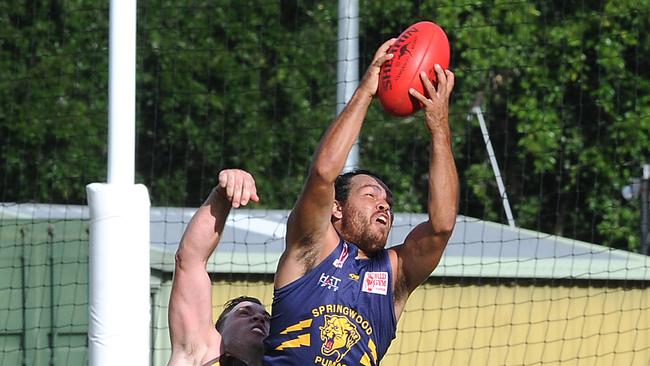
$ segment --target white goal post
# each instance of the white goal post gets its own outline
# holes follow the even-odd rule
[[[89,366],[126,365],[150,365],[150,359],[150,236],[150,201],[146,186],[134,184],[135,168],[135,112],[136,26],[137,0],[110,0],[109,49],[109,91],[108,166],[107,183],[91,183],[86,187],[90,217],[89,280]]]

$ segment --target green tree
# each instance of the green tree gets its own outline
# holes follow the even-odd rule
[[[335,53],[336,16],[330,3],[304,5],[300,2],[236,1],[216,1],[193,2],[191,7],[178,5],[176,1],[159,1],[150,3],[140,11],[140,36],[142,47],[139,80],[139,165],[143,180],[149,183],[155,202],[173,205],[196,204],[206,193],[215,180],[218,170],[225,167],[240,167],[249,169],[255,174],[264,204],[270,207],[290,207],[300,187],[313,148],[334,110],[333,104],[335,61],[327,56]]]
[[[58,1],[2,1],[0,5],[0,163],[0,199],[6,201],[80,202],[87,182],[104,179],[106,154],[107,60],[107,8],[82,8],[78,2],[68,2],[68,8]]]
[[[649,155],[648,80],[648,63],[649,43],[647,34],[649,2],[562,3],[554,2],[510,2],[496,1],[463,3],[427,1],[418,5],[403,1],[389,4],[365,4],[363,17],[370,26],[364,29],[369,34],[385,32],[385,24],[396,27],[391,14],[401,14],[401,30],[418,20],[433,20],[447,29],[452,49],[452,66],[457,77],[452,120],[457,161],[463,187],[462,214],[503,222],[501,201],[475,120],[466,121],[473,102],[479,100],[490,125],[490,136],[507,185],[517,221],[520,226],[617,247],[633,249],[638,245],[638,205],[622,201],[619,189],[640,172],[640,166]],[[399,123],[386,122],[385,127],[377,129],[377,136],[391,136],[393,145],[400,156],[390,161],[374,160],[380,169],[393,172],[405,169],[409,154],[421,174],[427,157],[414,151],[423,151],[421,134],[399,127]],[[373,143],[369,148],[382,155],[383,145]],[[419,188],[417,202],[424,202],[423,189]],[[409,179],[416,184],[424,182],[415,175]],[[379,42],[374,36],[371,43]]]
[[[487,120],[492,141],[518,226],[632,250],[638,247],[638,203],[621,200],[620,188],[637,175],[650,154],[650,79],[649,0],[588,2],[532,1],[365,1],[360,2],[360,72],[364,72],[377,46],[419,20],[432,20],[447,30],[452,50],[452,68],[457,78],[451,117],[455,153],[462,183],[461,214],[505,223],[501,202],[472,107],[478,101]],[[137,181],[149,186],[154,205],[195,206],[200,203],[223,167],[243,167],[255,173],[264,208],[290,208],[300,189],[316,144],[335,113],[337,10],[335,1],[203,0],[184,1],[152,0],[138,3],[137,104]],[[0,200],[85,203],[85,184],[106,179],[108,8],[95,2],[48,0],[25,2],[10,0],[0,3]],[[361,135],[361,166],[375,170],[388,180],[396,194],[396,211],[424,211],[428,139],[419,114],[405,118],[390,117],[374,102]]]

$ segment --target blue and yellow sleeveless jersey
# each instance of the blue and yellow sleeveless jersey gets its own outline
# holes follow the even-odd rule
[[[280,289],[276,289],[274,293],[270,334],[265,343],[266,349],[264,364],[275,366],[283,365],[374,366],[382,359],[395,335],[397,321],[395,317],[390,262],[386,249],[372,259],[356,259],[358,251],[356,245],[342,241],[323,262],[299,279]]]

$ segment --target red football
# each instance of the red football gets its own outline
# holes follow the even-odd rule
[[[419,73],[424,70],[435,85],[437,79],[434,68],[434,64],[438,64],[444,69],[448,69],[450,60],[450,48],[448,39],[443,29],[436,24],[428,21],[422,21],[408,27],[397,39],[387,52],[394,54],[393,58],[384,63],[380,71],[378,91],[379,100],[387,112],[395,116],[407,116],[419,110],[423,105],[407,92],[411,87],[426,95]]]

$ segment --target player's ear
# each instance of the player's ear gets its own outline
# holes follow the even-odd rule
[[[342,205],[336,200],[334,200],[332,208],[332,217],[338,220],[342,218]]]

